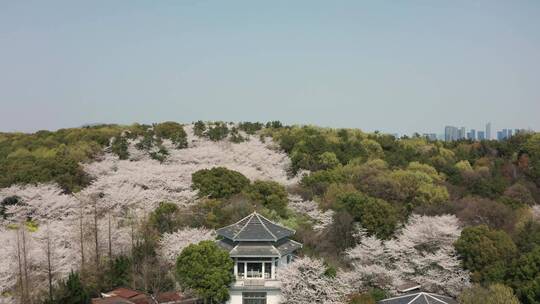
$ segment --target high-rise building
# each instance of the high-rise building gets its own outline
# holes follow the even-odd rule
[[[485,131],[486,129],[485,134],[486,140],[491,140],[491,122],[489,122],[486,124]]]
[[[485,132],[483,131],[478,131],[477,134],[477,138],[479,141],[484,140],[485,140]]]
[[[504,140],[504,138],[503,131],[497,131],[497,140],[500,141]]]
[[[471,129],[468,133],[467,131],[467,139],[475,141],[473,140],[476,140],[476,131],[475,129]]]
[[[466,129],[465,127],[461,127],[458,131],[458,139],[465,139],[466,137]]]
[[[451,126],[446,126],[445,129],[445,141],[453,141],[458,140],[459,136],[459,131],[457,127]]]
[[[497,140],[504,140],[508,139],[512,137],[512,129],[506,129],[506,128],[499,131],[497,133]]]

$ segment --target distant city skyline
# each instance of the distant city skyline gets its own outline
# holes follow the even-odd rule
[[[444,130],[444,134],[441,136],[435,136],[439,139],[443,139],[446,141],[452,141],[465,139],[476,140],[495,140],[502,140],[507,139],[521,132],[532,131],[531,129],[519,128],[503,128],[495,132],[496,136],[493,136],[493,132],[492,123],[488,121],[485,125],[484,129],[477,129],[473,128],[469,129],[463,126],[459,127],[449,125],[445,126]],[[426,133],[422,134],[429,139],[433,139],[434,135],[433,133]]]
[[[368,132],[378,130],[386,133],[441,132],[445,121],[452,125],[480,128],[478,121],[493,121],[493,130],[508,126],[540,129],[540,72],[540,1],[512,1],[494,0],[433,2],[425,1],[231,1],[93,1],[87,2],[63,0],[29,1],[1,1],[0,10],[0,131],[31,131],[72,127],[95,122],[129,124],[134,122],[147,123],[171,120],[188,123],[195,120],[258,121],[280,120],[287,124],[313,124],[321,126],[359,128]]]

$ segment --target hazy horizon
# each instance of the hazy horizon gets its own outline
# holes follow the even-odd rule
[[[2,1],[0,8],[0,131],[31,131],[81,126],[90,123],[147,123],[171,120],[188,123],[196,120],[259,121],[280,120],[288,124],[312,124],[331,127],[347,127],[392,133],[443,133],[445,125],[481,130],[491,121],[493,133],[503,128],[530,128],[540,131],[540,1],[530,1],[374,2],[278,1],[259,3],[244,1],[219,2],[215,1],[98,1],[86,2],[61,1]]]

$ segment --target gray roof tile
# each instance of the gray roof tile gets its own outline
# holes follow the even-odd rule
[[[421,292],[417,292],[415,293],[407,294],[379,301],[378,304],[435,304],[433,303],[440,304],[458,304],[458,302],[452,298],[431,293]]]
[[[234,224],[221,228],[217,230],[218,235],[219,235],[234,241],[270,241],[275,242],[286,237],[293,235],[295,231],[272,222],[254,211],[253,213]]]
[[[288,240],[278,245],[276,245],[276,248],[279,252],[281,257],[282,256],[292,253],[297,250],[301,248],[302,248],[302,244],[299,243],[293,240]]]
[[[267,242],[240,242],[235,248],[230,251],[230,256],[233,257],[280,257],[280,253],[271,243]]]

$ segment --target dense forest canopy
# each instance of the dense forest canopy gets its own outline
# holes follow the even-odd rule
[[[540,201],[540,133],[520,133],[505,141],[431,141],[419,136],[397,138],[389,134],[363,132],[357,129],[334,129],[311,126],[286,126],[278,121],[263,123],[197,122],[188,125],[166,122],[149,125],[105,125],[31,133],[0,133],[0,218],[3,222],[0,236],[8,239],[10,230],[19,238],[30,235],[37,245],[49,238],[44,227],[76,231],[70,253],[75,262],[51,277],[50,290],[30,291],[32,283],[28,276],[10,272],[21,268],[10,264],[0,269],[0,283],[3,294],[23,301],[30,298],[51,300],[65,294],[71,285],[82,283],[85,297],[115,286],[128,285],[153,293],[174,288],[175,282],[198,286],[191,277],[169,271],[180,253],[192,243],[214,238],[213,229],[229,224],[255,210],[297,231],[295,238],[304,245],[297,268],[290,268],[284,284],[284,294],[296,299],[299,295],[289,291],[300,286],[309,286],[297,272],[312,266],[320,288],[325,290],[329,303],[370,303],[396,291],[396,286],[407,281],[416,281],[429,290],[461,298],[465,303],[473,303],[476,296],[499,292],[510,298],[516,297],[523,303],[540,303],[540,225],[537,206]],[[238,153],[253,162],[243,165]],[[105,237],[114,228],[117,239]],[[93,226],[84,231],[83,220]],[[220,298],[227,298],[219,287]],[[67,227],[64,217],[72,219]],[[198,290],[208,298],[215,297]]]

